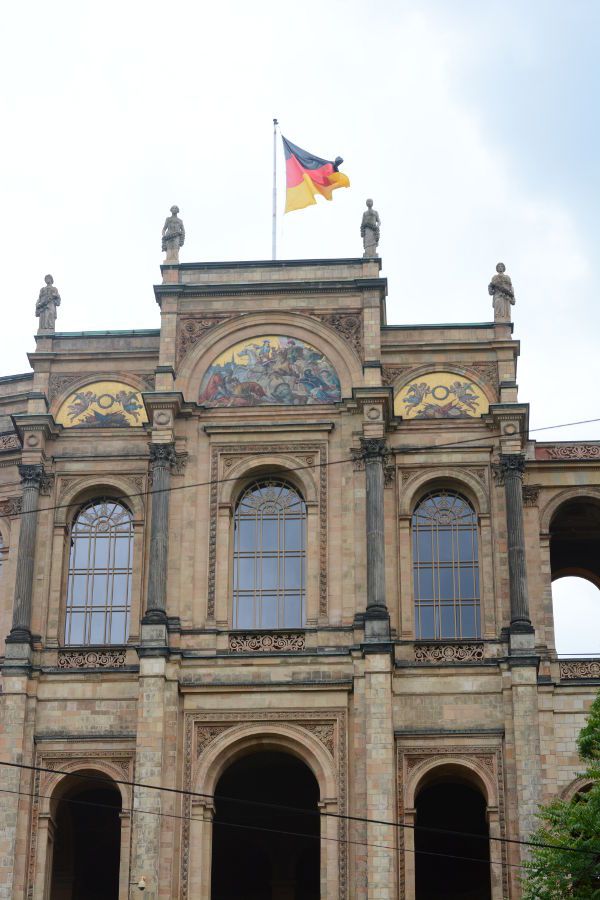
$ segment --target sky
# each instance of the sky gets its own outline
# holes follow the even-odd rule
[[[331,0],[310,7],[273,0],[159,3],[154,0],[32,0],[4,9],[0,54],[2,145],[0,249],[4,308],[0,375],[26,371],[36,329],[35,302],[45,274],[51,272],[62,298],[57,330],[158,328],[159,314],[151,286],[160,280],[160,230],[171,205],[177,203],[187,231],[181,261],[269,259],[271,250],[272,118],[293,142],[326,159],[341,154],[352,188],[335,192],[334,201],[283,216],[283,157],[278,147],[279,187],[278,245],[281,259],[361,256],[359,226],[366,197],[372,197],[383,222],[379,250],[389,284],[388,323],[488,321],[493,317],[487,287],[498,261],[504,261],[515,287],[514,337],[520,341],[519,398],[530,403],[532,436],[541,439],[600,439],[600,422],[536,433],[536,428],[600,417],[598,332],[600,324],[600,119],[600,3],[593,0],[382,0],[376,3]]]

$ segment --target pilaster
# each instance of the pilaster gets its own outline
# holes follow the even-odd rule
[[[392,719],[392,655],[385,652],[365,652],[365,703],[366,815],[369,820],[367,827],[367,898],[375,900],[397,900],[397,838],[395,825],[376,822],[396,822],[395,800],[396,796],[394,738]]]

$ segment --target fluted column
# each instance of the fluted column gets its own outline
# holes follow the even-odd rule
[[[386,450],[385,438],[362,438],[361,443],[365,465],[366,487],[366,527],[367,549],[367,604],[365,619],[379,621],[379,625],[374,628],[372,624],[367,629],[367,635],[377,639],[389,636],[389,615],[386,604],[385,593],[385,547],[384,524],[384,462]]]
[[[152,500],[150,561],[147,605],[142,624],[166,624],[166,598],[168,541],[169,495],[171,468],[176,459],[174,443],[150,443],[150,452],[152,479],[152,487],[151,496]]]
[[[12,630],[7,638],[7,643],[31,644],[31,634],[32,591],[39,497],[43,471],[42,464],[34,465],[19,465],[19,472],[23,486],[21,519],[20,526],[13,611]]]
[[[500,458],[500,468],[504,482],[507,516],[509,577],[511,612],[511,631],[531,631],[529,611],[524,531],[523,512],[522,483],[526,459],[520,454],[502,454]]]

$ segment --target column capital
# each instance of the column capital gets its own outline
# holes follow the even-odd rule
[[[525,471],[525,458],[523,454],[517,453],[511,454],[500,454],[499,461],[499,470],[502,478],[513,477],[522,479]]]
[[[40,488],[44,474],[44,469],[42,464],[19,464],[18,469],[23,487],[32,487],[38,489]]]
[[[367,437],[361,436],[360,440],[362,456],[367,462],[375,459],[379,459],[383,460],[390,452],[386,444],[386,439],[383,437]]]
[[[152,469],[172,467],[176,462],[175,444],[171,442],[165,443],[157,443],[153,442],[149,444],[150,454],[150,462]]]

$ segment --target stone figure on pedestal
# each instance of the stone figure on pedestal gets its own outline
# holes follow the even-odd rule
[[[367,210],[363,214],[360,230],[363,241],[364,251],[363,258],[377,257],[377,248],[380,237],[380,229],[381,221],[378,212],[373,209],[373,199],[366,199]]]
[[[175,205],[170,208],[171,215],[165,220],[162,232],[162,250],[166,252],[166,262],[179,262],[179,249],[183,246],[185,239],[185,229],[182,221],[178,216],[179,208]]]
[[[506,266],[500,261],[496,267],[496,274],[492,278],[488,288],[488,292],[493,299],[494,319],[495,322],[511,322],[511,305],[515,305],[515,298],[511,279],[506,273]]]
[[[50,275],[45,275],[45,286],[41,288],[36,305],[36,316],[39,317],[39,330],[54,331],[57,314],[57,307],[61,304],[61,299],[58,291],[53,282],[53,277]]]

